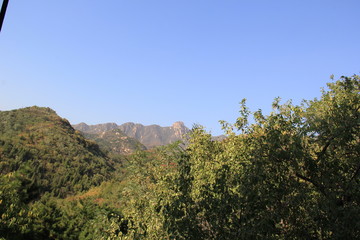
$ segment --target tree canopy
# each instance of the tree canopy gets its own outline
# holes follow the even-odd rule
[[[265,117],[260,110],[251,114],[244,101],[241,106],[240,115],[234,125],[223,122],[224,129],[228,134],[224,141],[213,141],[210,135],[200,127],[193,129],[190,139],[190,144],[186,150],[177,149],[170,157],[166,154],[149,166],[143,166],[146,170],[138,184],[144,193],[137,197],[134,214],[140,214],[139,227],[151,239],[166,237],[180,239],[356,239],[360,237],[360,188],[359,184],[360,160],[359,130],[360,122],[360,113],[359,76],[344,77],[333,83],[328,83],[328,90],[323,90],[321,98],[307,101],[296,107],[290,102],[280,105],[280,98],[273,101],[273,112]],[[252,114],[254,121],[249,119]]]

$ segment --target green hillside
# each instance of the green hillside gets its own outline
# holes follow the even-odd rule
[[[0,112],[0,154],[1,158],[0,167],[0,171],[1,175],[20,175],[27,179],[30,191],[30,200],[35,199],[45,192],[49,192],[57,196],[62,197],[75,192],[88,189],[92,186],[97,185],[108,178],[113,168],[112,164],[96,144],[87,140],[78,132],[74,130],[66,119],[61,118],[52,110],[48,108],[32,107],[17,110]]]

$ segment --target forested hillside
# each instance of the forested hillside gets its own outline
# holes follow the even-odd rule
[[[360,77],[355,75],[329,83],[319,99],[305,101],[300,105],[294,105],[289,101],[282,104],[279,98],[272,103],[273,111],[267,116],[260,110],[252,112],[247,108],[245,99],[241,102],[240,115],[233,124],[221,121],[226,138],[216,142],[201,126],[191,129],[188,146],[177,143],[145,151],[137,151],[130,155],[105,156],[99,149],[97,145],[86,140],[63,119],[57,116],[52,110],[34,107],[0,113],[0,171],[0,238],[9,239],[360,239]]]
[[[45,108],[32,107],[17,110],[4,112],[0,112],[0,145],[1,161],[0,170],[1,174],[5,175],[21,173],[23,175],[29,176],[34,189],[37,193],[34,197],[40,195],[45,192],[52,192],[56,196],[64,197],[68,194],[87,189],[94,185],[98,185],[108,177],[113,169],[111,162],[99,149],[97,145],[87,140],[72,128],[68,121],[57,116],[53,110]]]
[[[111,174],[114,170],[114,162],[105,155],[94,142],[88,141],[78,132],[73,129],[67,120],[61,118],[52,110],[48,108],[30,107],[17,110],[0,112],[0,210],[0,233],[16,231],[17,215],[27,214],[25,206],[41,199],[44,194],[50,196],[62,198],[91,188],[110,178]]]

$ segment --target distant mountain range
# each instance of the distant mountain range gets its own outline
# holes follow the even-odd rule
[[[130,153],[136,150],[147,149],[162,145],[166,145],[182,139],[191,130],[185,126],[184,123],[179,121],[168,127],[162,127],[158,125],[154,125],[144,126],[145,125],[130,122],[120,125],[113,123],[109,123],[90,125],[83,123],[72,125],[75,129],[83,133],[85,137],[96,141],[99,145],[108,150],[117,153]]]

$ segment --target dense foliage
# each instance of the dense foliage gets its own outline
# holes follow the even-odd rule
[[[55,196],[66,196],[67,194],[88,189],[93,185],[97,185],[104,181],[113,169],[112,164],[93,142],[87,141],[77,132],[72,128],[68,121],[59,117],[50,109],[35,107],[4,112],[0,112],[0,152],[1,156],[0,169],[0,173],[4,175],[14,173],[20,173],[29,178],[34,189],[34,198],[45,192],[53,192]]]
[[[66,121],[55,116],[51,110],[31,108],[16,112],[1,112],[0,165],[0,238],[11,239],[360,239],[360,76],[344,77],[328,85],[328,89],[322,91],[322,98],[303,102],[299,107],[290,103],[280,104],[280,99],[274,100],[272,113],[265,117],[260,110],[251,114],[244,99],[241,104],[240,117],[232,124],[221,121],[228,138],[217,142],[201,127],[194,127],[189,137],[189,145],[174,144],[149,151],[138,152],[126,157],[117,156],[111,160],[104,156],[98,148],[84,139],[68,125]],[[55,118],[58,123],[53,126],[47,121],[30,120],[31,116]],[[55,127],[66,133],[51,140],[47,136],[52,135]],[[17,114],[30,114],[19,123]],[[111,171],[113,171],[111,180],[104,181]],[[123,164],[115,165],[111,163],[120,159]],[[89,172],[88,168],[98,169]],[[85,156],[80,154],[86,150]]]
[[[29,219],[29,207],[33,202],[42,198],[43,194],[48,193],[56,197],[64,197],[93,187],[110,178],[111,174],[114,170],[113,163],[101,152],[96,144],[85,139],[71,127],[68,121],[57,116],[55,112],[48,108],[31,107],[12,111],[0,112],[0,230],[1,234],[9,234],[29,231],[25,222]]]
[[[142,233],[145,238],[154,239],[174,238],[179,239],[360,239],[360,131],[360,80],[358,76],[343,78],[337,82],[328,84],[329,90],[323,92],[320,100],[305,101],[299,106],[294,106],[289,102],[281,105],[278,98],[273,104],[273,112],[268,116],[264,116],[260,110],[254,113],[254,123],[249,123],[250,112],[243,101],[240,116],[234,125],[223,122],[224,129],[229,134],[225,141],[212,141],[211,136],[200,128],[195,128],[190,138],[190,144],[186,150],[174,149],[172,153],[166,152],[144,166],[136,164],[143,174],[132,175],[133,183],[137,183],[129,198],[131,202],[123,212],[136,219],[137,226],[136,231]]]

